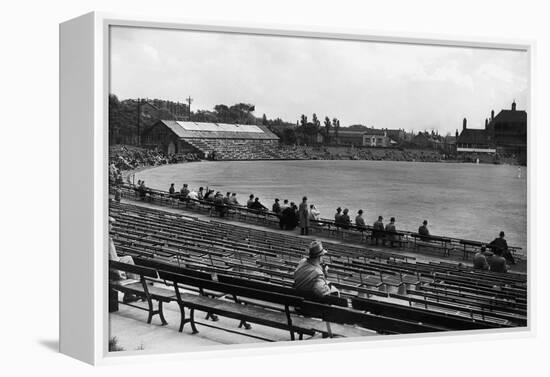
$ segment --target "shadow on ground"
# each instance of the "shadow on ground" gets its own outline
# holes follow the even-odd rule
[[[56,340],[40,340],[38,343],[45,348],[46,348],[53,352],[59,352],[59,342],[56,338]]]

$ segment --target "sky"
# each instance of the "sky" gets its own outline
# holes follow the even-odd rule
[[[155,98],[183,102],[189,96],[193,97],[192,110],[211,110],[218,104],[252,103],[256,108],[255,115],[295,122],[305,113],[309,120],[314,112],[321,121],[327,116],[339,118],[343,127],[358,124],[379,128],[401,128],[414,131],[435,130],[444,135],[462,127],[462,118],[468,118],[468,128],[482,128],[492,109],[497,113],[502,109],[509,109],[515,99],[518,109],[527,109],[529,58],[526,52],[502,50],[288,37],[124,27],[112,27],[111,32],[111,67],[110,92],[120,99],[135,98]]]

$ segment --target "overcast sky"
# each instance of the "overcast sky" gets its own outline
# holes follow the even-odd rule
[[[528,97],[528,61],[526,52],[479,49],[281,37],[117,27],[111,29],[111,92],[121,99],[144,97],[184,102],[189,95],[193,98],[192,109],[211,110],[217,104],[253,103],[256,107],[256,116],[278,117],[294,123],[304,113],[310,119],[313,112],[322,120],[326,115],[340,119],[342,127],[358,123],[379,128],[403,128],[416,131],[436,129],[443,134],[462,128],[462,118],[467,117],[469,127],[481,128],[493,108],[497,114],[515,99],[519,109],[525,109]]]

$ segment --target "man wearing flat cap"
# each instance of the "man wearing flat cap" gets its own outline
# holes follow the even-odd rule
[[[320,241],[313,241],[309,246],[309,252],[308,256],[300,261],[294,273],[294,288],[299,291],[307,295],[311,295],[319,297],[339,293],[337,289],[333,287],[326,277],[326,268],[323,268],[322,262],[322,258],[327,252]]]

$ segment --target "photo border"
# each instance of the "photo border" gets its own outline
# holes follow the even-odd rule
[[[254,356],[318,351],[330,349],[335,350],[389,346],[419,345],[426,344],[534,337],[536,333],[534,271],[535,253],[531,248],[534,243],[533,224],[535,217],[533,203],[535,191],[533,185],[535,149],[534,139],[536,132],[533,125],[534,107],[534,64],[535,42],[531,40],[519,40],[476,37],[461,37],[433,34],[378,32],[354,29],[282,25],[274,25],[234,22],[211,22],[153,17],[142,17],[94,12],[82,17],[93,17],[94,51],[94,118],[93,159],[94,189],[93,196],[94,278],[93,282],[94,338],[89,340],[93,345],[93,360],[85,360],[94,364],[113,364],[133,362],[178,360],[217,357]],[[189,351],[177,351],[162,354],[143,351],[108,352],[109,328],[108,297],[108,259],[105,252],[108,247],[108,134],[108,105],[110,66],[110,50],[109,29],[113,27],[131,27],[241,34],[340,40],[469,48],[526,51],[528,61],[528,102],[526,107],[528,140],[527,189],[527,276],[528,318],[527,327],[483,330],[454,331],[432,334],[391,335],[380,337],[323,340],[299,343],[281,342],[262,344],[224,345],[203,347]],[[60,323],[60,328],[70,324]],[[71,231],[65,227],[62,232]],[[67,198],[59,198],[64,202]]]

